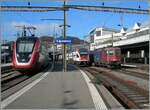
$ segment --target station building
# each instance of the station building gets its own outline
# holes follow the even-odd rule
[[[89,35],[90,37],[90,50],[94,50],[100,48],[106,47],[110,45],[111,45],[112,35],[115,33],[119,33],[119,30],[109,28],[103,27],[99,28],[96,28],[91,31]],[[109,43],[104,43],[107,42]]]
[[[121,30],[117,30],[109,28],[101,27],[103,28],[96,28],[91,31],[90,31],[89,35],[90,39],[90,49],[91,51],[102,48],[114,46],[112,47],[119,47],[121,48],[122,58],[122,62],[127,63],[136,63],[149,64],[149,41],[150,33],[149,29],[150,29],[149,25],[150,25],[149,23],[142,23],[144,24],[139,23],[135,23],[134,26],[128,29],[126,28],[122,28]]]

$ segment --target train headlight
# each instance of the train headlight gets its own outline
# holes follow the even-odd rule
[[[15,55],[18,57],[19,57],[19,54]]]
[[[27,57],[31,58],[32,54],[28,54],[30,55]]]

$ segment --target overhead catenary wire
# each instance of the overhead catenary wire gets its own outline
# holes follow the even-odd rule
[[[124,8],[118,7],[102,6],[96,6],[80,5],[64,5],[66,6],[58,7],[51,7],[35,6],[1,6],[1,10],[0,11],[3,12],[41,12],[56,11],[62,11],[71,9],[75,9],[87,11],[91,11],[106,12],[121,13],[136,14],[148,14],[146,15],[150,14],[150,10],[146,9],[132,8]]]

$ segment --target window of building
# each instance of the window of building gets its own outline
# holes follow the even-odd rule
[[[96,31],[96,36],[101,36],[101,31]]]

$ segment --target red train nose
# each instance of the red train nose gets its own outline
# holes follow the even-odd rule
[[[88,60],[88,56],[86,55],[81,55],[81,58],[79,59],[84,60]]]

